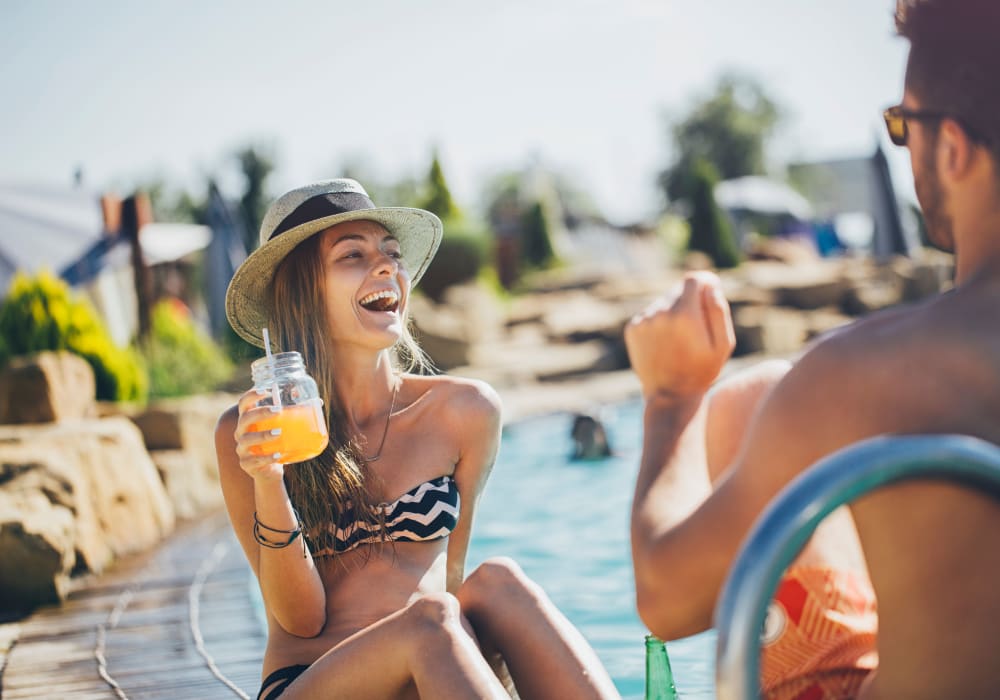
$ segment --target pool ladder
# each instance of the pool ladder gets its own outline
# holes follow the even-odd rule
[[[718,631],[716,669],[717,700],[746,700],[759,697],[760,637],[768,606],[784,571],[797,555],[821,521],[832,511],[877,488],[902,481],[927,478],[953,481],[1000,497],[1000,448],[983,440],[960,435],[878,436],[856,443],[821,460],[789,484],[769,505],[757,520],[743,544],[731,569],[715,611],[715,625]]]

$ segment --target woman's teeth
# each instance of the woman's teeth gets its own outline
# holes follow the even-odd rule
[[[390,290],[382,290],[384,291],[375,292],[365,296],[359,302],[361,306],[369,310],[376,311],[394,311],[398,305],[398,297],[396,293]]]

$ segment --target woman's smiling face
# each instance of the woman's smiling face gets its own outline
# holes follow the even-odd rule
[[[403,336],[405,307],[410,287],[410,277],[403,265],[399,241],[380,224],[365,219],[338,224],[323,232],[320,246],[325,272],[327,315],[331,337],[336,342],[344,342],[382,348],[391,346]]]

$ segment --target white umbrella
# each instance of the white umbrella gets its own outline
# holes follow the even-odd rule
[[[812,217],[812,207],[807,199],[786,184],[761,176],[746,176],[720,182],[715,186],[714,195],[719,206],[731,210],[743,210],[767,214],[791,214],[802,221]]]
[[[145,224],[140,231],[140,239],[145,263],[150,265],[177,260],[193,252],[204,249],[211,241],[211,229],[206,226],[174,223],[154,223]]]

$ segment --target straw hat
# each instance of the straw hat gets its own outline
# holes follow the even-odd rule
[[[440,243],[443,231],[441,221],[432,213],[421,209],[398,207],[376,207],[362,186],[354,180],[345,178],[321,181],[291,190],[272,203],[266,213],[261,226],[259,247],[246,259],[233,276],[226,293],[226,313],[231,326],[241,337],[258,347],[264,347],[261,331],[267,325],[270,314],[269,288],[277,266],[297,245],[309,237],[339,223],[357,220],[370,220],[380,224],[399,240],[403,262],[411,277],[411,284],[415,285],[425,272]]]

